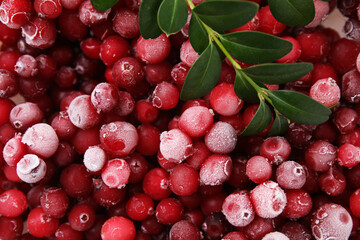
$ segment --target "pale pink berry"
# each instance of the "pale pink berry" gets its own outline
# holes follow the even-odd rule
[[[190,137],[185,133],[179,129],[171,129],[173,130],[163,132],[160,137],[160,152],[164,158],[171,162],[178,163],[180,163],[192,154],[193,150],[192,141]]]
[[[101,176],[103,181],[108,187],[113,188],[117,188],[119,189],[124,188],[127,183],[130,176],[130,168],[127,162],[123,159],[113,159],[109,161],[108,161],[106,165],[102,170]]]
[[[231,152],[235,149],[237,142],[237,137],[236,130],[228,123],[219,121],[219,122],[214,123],[210,129],[205,136],[205,143],[209,150],[214,153],[221,154],[227,154]]]
[[[104,166],[107,160],[107,158],[106,154],[104,150],[98,146],[90,146],[85,152],[83,161],[86,168],[91,172],[97,172],[101,170]]]
[[[34,183],[38,182],[42,179],[43,179],[46,173],[47,168],[46,164],[43,159],[39,158],[37,155],[33,154],[27,154],[22,157],[22,159],[17,163],[16,168],[16,172],[19,178],[23,181],[27,183]]]
[[[341,91],[335,80],[331,78],[325,78],[317,81],[311,86],[309,94],[310,97],[319,102],[327,107],[331,107],[338,103],[340,100],[341,95]]]
[[[214,154],[207,158],[203,164],[200,170],[200,183],[204,185],[220,185],[229,179],[232,169],[232,161],[230,157],[226,155],[218,155]]]

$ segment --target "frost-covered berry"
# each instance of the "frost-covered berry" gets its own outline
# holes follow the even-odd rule
[[[16,172],[19,178],[23,181],[27,183],[34,183],[38,182],[45,177],[46,172],[47,168],[46,163],[42,159],[37,156],[33,154],[25,154],[17,164],[16,167]]]
[[[185,133],[182,131],[178,129],[171,129],[173,130],[163,132],[160,137],[160,145],[159,150],[163,157],[169,161],[176,163],[180,163],[192,154],[193,150],[192,141],[190,137]]]
[[[230,157],[226,155],[220,155],[214,154],[207,158],[203,164],[200,170],[200,183],[204,185],[210,185],[212,186],[216,185],[220,185],[229,179],[232,169],[232,161]]]

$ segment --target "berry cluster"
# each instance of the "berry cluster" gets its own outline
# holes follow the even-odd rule
[[[292,123],[284,136],[268,136],[269,128],[253,137],[238,136],[251,121],[259,106],[239,99],[234,90],[235,71],[227,60],[223,60],[222,71],[218,84],[205,97],[185,102],[179,100],[180,92],[190,68],[199,56],[192,47],[188,38],[188,24],[178,33],[168,37],[164,34],[155,39],[145,39],[140,36],[138,22],[139,0],[123,0],[107,11],[97,12],[89,0],[0,0],[0,219],[0,239],[113,240],[201,240],[263,240],[360,239],[360,46],[359,23],[360,7],[358,1],[337,0],[338,9],[350,19],[345,26],[354,25],[347,38],[342,38],[333,30],[319,24],[336,5],[336,1],[314,0],[316,14],[313,22],[303,28],[290,28],[275,19],[272,15],[266,0],[250,0],[261,4],[259,12],[249,23],[232,31],[260,31],[282,37],[293,44],[292,51],[276,61],[280,63],[311,62],[314,66],[312,72],[298,80],[282,85],[268,85],[269,90],[290,89],[304,93],[326,106],[332,108],[332,118],[323,124],[312,126]]]

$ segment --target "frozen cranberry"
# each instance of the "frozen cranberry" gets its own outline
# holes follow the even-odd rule
[[[120,216],[116,216],[106,220],[101,229],[101,239],[106,240],[111,240],[118,239],[120,235],[121,236],[121,240],[131,240],[135,239],[136,231],[135,227],[133,223],[133,222],[126,218]]]
[[[6,164],[3,167],[2,172],[3,170],[4,176],[5,176],[7,180],[9,180],[13,182],[22,182],[23,180],[19,178],[18,174],[17,173],[17,169],[16,167],[12,167]]]
[[[34,3],[34,8],[40,17],[43,17],[53,19],[57,18],[61,13],[62,9],[62,6],[60,0],[35,0]]]
[[[15,189],[9,189],[1,194],[0,197],[0,214],[4,217],[17,217],[21,215],[27,208],[28,207],[27,200],[27,199],[24,193],[19,190]]]
[[[342,80],[341,92],[344,99],[351,103],[358,103],[360,100],[360,94],[359,90],[360,82],[360,73],[355,69],[353,69],[343,75]]]
[[[259,11],[259,25],[258,30],[262,32],[268,33],[274,35],[279,35],[285,30],[286,26],[285,24],[281,23],[275,19],[270,10],[269,6],[263,6]]]
[[[71,41],[81,40],[87,35],[88,31],[88,30],[87,26],[83,24],[80,20],[78,15],[78,11],[64,10],[61,14],[58,19],[59,28],[61,32],[65,37]]]
[[[191,167],[197,170],[199,170],[204,162],[211,154],[211,153],[203,142],[197,142],[193,143],[193,154],[186,159],[187,164]]]
[[[358,189],[352,193],[349,200],[349,206],[352,214],[353,214],[357,217],[359,217],[360,215],[360,207],[359,209],[360,196],[359,198],[360,190]]]
[[[33,11],[33,6],[31,1],[29,0],[11,1],[13,0],[5,0],[1,2],[0,9],[0,21],[8,27],[14,29],[18,29],[20,28],[27,23],[30,19],[30,17],[34,10]]]
[[[90,0],[84,0],[79,7],[79,18],[82,23],[88,26],[89,26],[102,22],[106,21],[111,10],[111,9],[105,10],[107,11],[100,12],[95,9],[94,8],[91,3]]]
[[[239,227],[243,227],[247,225],[253,220],[255,216],[255,212],[252,205],[249,194],[247,191],[243,190],[242,191],[236,192],[233,193],[227,196],[223,203],[222,208],[222,212],[226,217],[227,220],[234,226]]]
[[[70,225],[74,230],[79,231],[84,231],[90,228],[94,224],[95,218],[95,213],[93,209],[90,205],[84,204],[79,204],[72,207],[68,215],[68,220]]]
[[[312,232],[314,237],[319,239],[323,238],[346,239],[348,239],[350,235],[353,223],[350,215],[345,208],[339,205],[328,203],[330,204],[325,204],[318,208],[314,213],[311,223]]]
[[[195,225],[190,222],[186,220],[182,220],[176,223],[171,227],[169,235],[170,235],[170,239],[175,240],[199,240],[201,239],[199,230]]]
[[[144,124],[142,125],[141,125],[137,128],[138,132],[139,140],[136,149],[138,152],[146,156],[148,156],[155,155],[158,151],[160,143],[160,132],[155,126],[148,124]]]
[[[16,165],[20,160],[27,152],[27,150],[26,145],[22,143],[22,136],[20,135],[16,135],[8,141],[4,147],[2,153],[4,161],[10,166],[16,166]]]
[[[230,174],[232,169],[232,161],[230,157],[226,155],[218,155],[214,154],[207,158],[201,167],[200,172],[200,182],[205,185],[220,185],[229,179]]]
[[[101,144],[105,151],[107,151],[114,155],[119,157],[123,157],[129,155],[135,148],[138,142],[138,136],[136,128],[131,124],[127,122],[118,121],[107,124],[103,125],[100,130],[100,138]]]
[[[56,240],[81,240],[83,236],[82,232],[77,231],[71,228],[70,224],[68,223],[64,223],[59,226],[54,235]]]
[[[22,77],[32,77],[38,74],[37,62],[36,60],[33,56],[29,55],[22,55],[17,61],[14,68],[18,75]]]
[[[356,63],[356,59],[360,51],[360,44],[356,41],[344,38],[340,39],[334,43],[330,50],[328,59],[330,63],[335,69],[339,74],[343,74],[355,67]]]
[[[285,138],[281,137],[272,137],[265,139],[265,141],[261,144],[260,149],[260,154],[265,157],[272,163],[276,164],[276,165],[280,164],[284,161],[287,160],[291,152],[291,147],[289,143]]]
[[[332,65],[331,65],[328,63],[316,63],[313,65],[313,69],[311,73],[311,80],[313,84],[318,80],[327,78],[331,78],[335,80],[337,84],[339,84],[339,80],[336,72]]]
[[[248,225],[243,229],[243,232],[248,236],[249,240],[261,240],[263,236],[264,236],[268,233],[275,231],[273,224],[273,223],[270,219],[266,219],[256,216],[254,220]]]
[[[100,46],[100,57],[104,64],[108,66],[112,66],[115,62],[121,58],[126,57],[130,55],[130,48],[129,44],[126,40],[119,36],[110,36],[105,39]]]
[[[20,30],[16,29],[9,28],[8,26],[2,23],[1,24],[1,19],[0,22],[0,29],[1,33],[0,40],[5,46],[11,46],[19,40],[21,34]]]
[[[48,215],[55,218],[59,218],[63,216],[67,210],[69,205],[69,200],[65,192],[60,188],[55,187],[51,187],[44,190],[40,198],[40,202],[42,209],[46,215]]]
[[[178,129],[172,129],[172,130],[165,132],[162,133],[160,137],[160,143],[159,150],[165,159],[166,159],[172,162],[179,163],[180,163],[192,154],[193,147],[192,146],[192,141],[190,137],[185,133],[182,131]]]
[[[93,147],[89,147],[85,152],[83,162],[85,163],[84,164],[89,171],[94,173],[98,172],[105,166],[107,159],[107,158],[106,154],[104,150],[98,146],[91,146]]]
[[[249,178],[252,181],[256,183],[261,183],[266,181],[270,179],[272,175],[272,167],[268,160],[268,159],[265,158],[261,156],[252,156],[254,157],[250,158],[246,164],[246,174]]]
[[[119,100],[118,90],[112,85],[108,83],[100,83],[95,87],[91,94],[91,101],[94,106],[97,110],[107,112],[113,109],[117,104]]]
[[[45,176],[47,169],[46,162],[45,164],[44,160],[33,154],[25,154],[20,160],[17,164],[16,167],[16,172],[19,178],[23,181],[27,183],[34,183],[38,182],[45,177]]]
[[[285,161],[277,168],[276,173],[276,179],[280,186],[286,189],[298,189],[302,188],[306,181],[306,173],[303,167],[298,163],[294,161]]]
[[[112,68],[112,75],[115,82],[119,87],[124,88],[126,89],[131,88],[137,85],[143,80],[144,76],[143,66],[142,65],[138,59],[131,57],[124,57],[119,59],[119,60],[115,62]]]
[[[154,122],[157,118],[159,114],[159,109],[154,106],[153,105],[150,101],[142,99],[140,100],[138,100],[135,105],[135,117],[142,123],[150,123]]]
[[[12,109],[9,116],[10,123],[19,131],[23,131],[30,127],[31,126],[42,121],[43,117],[43,113],[37,105],[33,103],[29,102],[25,102],[17,105],[14,107]]]
[[[135,101],[133,97],[129,92],[125,91],[118,91],[119,99],[117,106],[113,109],[117,116],[126,116],[132,113],[135,107]]]
[[[27,228],[28,230],[31,235],[39,238],[44,237],[48,237],[52,235],[56,232],[57,229],[59,224],[59,220],[55,218],[49,216],[45,214],[41,207],[39,207],[31,210],[27,218]]]
[[[234,87],[233,84],[223,83],[221,83],[211,90],[210,97],[210,103],[212,108],[219,114],[223,116],[231,116],[236,114],[240,111],[242,107],[244,102],[240,99],[237,96],[234,91]]]
[[[285,191],[287,200],[287,203],[281,215],[282,216],[286,217],[293,220],[303,217],[310,213],[310,212],[312,208],[312,200],[310,194],[305,191],[300,189],[295,189],[297,190],[287,190]]]
[[[230,124],[223,122],[219,121],[219,122],[214,123],[205,136],[205,143],[207,147],[211,152],[219,154],[227,154],[231,152],[235,149],[237,142],[237,135],[235,130]]]
[[[304,32],[298,35],[296,39],[299,43],[301,50],[301,54],[300,59],[304,61],[317,62],[321,61],[323,58],[327,56],[329,49],[329,43],[325,35],[325,34],[322,33],[318,31],[313,31],[315,32]]]
[[[70,88],[76,84],[78,80],[77,77],[75,70],[73,68],[66,66],[62,66],[57,72],[55,80],[58,85],[63,88]]]
[[[305,158],[306,162],[313,170],[321,172],[327,171],[330,167],[334,161],[336,157],[336,147],[334,146],[330,143],[326,141],[320,140],[318,140],[311,144],[308,148],[305,153]]]
[[[193,194],[196,192],[199,185],[199,173],[194,169],[189,166],[184,164],[180,164],[175,167],[170,174],[169,182],[170,184],[170,189],[176,194],[180,196],[188,196]]]
[[[360,161],[360,149],[356,146],[353,145],[349,143],[347,143],[342,145],[338,148],[337,157],[338,164],[349,168],[355,167]]]
[[[77,9],[83,1],[84,0],[60,0],[62,6],[67,9]]]
[[[23,221],[21,217],[9,218],[10,217],[1,216],[0,219],[0,238],[5,240],[9,239],[18,239],[21,237],[23,230]]]
[[[180,89],[181,89],[184,83],[188,72],[190,68],[185,63],[181,62],[175,65],[174,65],[171,71],[171,77],[172,79],[178,87]]]
[[[147,195],[143,193],[138,193],[140,194],[136,194],[129,199],[126,204],[126,212],[131,219],[138,221],[146,219],[146,218],[154,213],[154,204],[152,199]]]
[[[4,69],[0,69],[0,97],[3,98],[8,98],[12,97],[17,94],[19,90],[18,86],[18,82],[16,77],[10,72]]]
[[[60,183],[62,187],[62,188],[66,193],[68,196],[76,198],[84,197],[89,196],[92,190],[92,181],[91,174],[87,171],[85,166],[81,164],[71,164],[63,170],[62,171],[60,177]]]
[[[29,152],[39,155],[41,157],[48,158],[55,153],[57,149],[59,144],[59,140],[54,129],[50,125],[43,123],[38,123],[27,129],[23,136],[22,141],[25,145],[26,144]]]
[[[341,170],[335,167],[331,167],[330,169],[323,173],[319,176],[319,183],[321,190],[331,196],[335,196],[339,195],[344,192],[346,185],[346,180]]]
[[[337,85],[335,80],[331,78],[327,78],[325,79],[321,79],[316,81],[311,87],[309,94],[309,96],[327,107],[331,107],[338,103],[340,100],[340,95],[341,95],[339,86]]]
[[[95,126],[99,123],[100,119],[100,115],[96,110],[91,101],[91,97],[88,95],[81,95],[72,100],[67,111],[70,121],[77,127],[83,129],[87,129],[91,128]]]
[[[305,226],[300,223],[296,222],[286,222],[281,228],[281,232],[285,234],[287,237],[293,240],[311,240],[312,238],[312,236],[310,230]]]
[[[175,108],[179,101],[179,97],[180,95],[179,91],[175,85],[167,82],[162,82],[158,84],[157,84],[153,92],[151,97],[153,105],[158,108],[162,110],[167,110]]]
[[[171,193],[171,191],[168,186],[168,181],[169,175],[164,169],[160,168],[155,168],[151,170],[145,175],[143,182],[143,186],[142,186],[145,193],[149,195],[152,199],[156,200],[160,200],[168,197]]]
[[[265,235],[262,239],[263,240],[290,240],[287,236],[280,232],[275,231],[277,232],[272,232]]]
[[[335,111],[333,122],[335,123],[335,125],[340,132],[341,133],[348,133],[354,130],[357,124],[359,118],[357,113],[354,109],[347,107],[342,107]]]
[[[53,45],[56,39],[56,28],[55,24],[52,20],[48,19],[44,19],[37,17],[35,17],[25,25],[22,28],[22,34],[25,38],[26,43],[31,46],[34,47],[44,49],[48,48]]]
[[[184,210],[182,205],[180,201],[174,198],[165,198],[160,201],[156,207],[156,211],[155,215],[159,222],[163,224],[170,225],[175,223],[181,220]]]
[[[321,23],[327,16],[330,10],[330,4],[327,2],[316,0],[314,0],[315,12],[315,16],[313,20],[308,24],[304,27],[309,28],[313,28],[319,26]]]
[[[0,69],[3,69],[8,71],[14,74],[16,74],[14,67],[17,61],[17,59],[22,55],[17,51],[4,51],[0,53]]]
[[[327,122],[326,122],[317,126],[313,133],[315,141],[316,140],[325,140],[330,142],[334,142],[337,138],[338,137],[338,133],[336,127],[329,121]]]
[[[184,131],[192,137],[199,137],[204,135],[211,126],[213,123],[213,114],[211,110],[205,107],[201,106],[194,106],[185,110],[180,117],[179,122],[179,128]]]
[[[101,176],[104,183],[111,188],[123,188],[127,184],[130,174],[130,169],[128,164],[125,160],[121,159],[113,159],[109,161],[108,161],[104,168],[102,169]]]
[[[140,33],[138,21],[138,13],[126,7],[120,7],[116,12],[114,17],[112,21],[114,31],[120,35],[120,36],[125,38],[130,39],[138,37]]]
[[[266,218],[272,218],[276,217],[281,214],[285,207],[287,202],[285,193],[279,186],[276,182],[271,181],[267,181],[263,183],[256,186],[250,193],[251,201],[256,212],[258,216]]]
[[[67,113],[68,112],[63,111],[59,111],[61,112],[56,113],[51,122],[51,125],[54,130],[59,138],[59,139],[63,140],[67,140],[74,136],[75,132],[76,132],[76,128],[71,122]]]
[[[189,67],[191,67],[197,59],[199,56],[199,55],[193,48],[189,40],[188,40],[184,42],[183,42],[180,49],[180,57],[181,61],[187,65]]]
[[[117,205],[120,202],[124,200],[125,196],[125,191],[124,189],[112,188],[108,187],[100,178],[98,179],[93,179],[94,191],[93,189],[92,197],[95,201],[97,203],[105,207],[109,207]]]
[[[141,37],[137,40],[136,46],[137,54],[138,54],[140,59],[147,63],[154,64],[162,62],[170,53],[170,48],[171,46],[170,41],[166,36],[164,33],[157,38],[155,39],[145,39]]]

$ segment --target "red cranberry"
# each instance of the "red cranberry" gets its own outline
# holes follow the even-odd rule
[[[327,79],[322,79],[318,80],[311,86],[309,94],[310,97],[327,107],[331,107],[339,103],[341,94],[339,86],[337,85],[335,80],[331,78],[325,78]]]
[[[92,190],[92,181],[91,174],[87,171],[85,166],[81,164],[71,164],[63,170],[62,171],[60,177],[60,183],[62,187],[62,188],[66,193],[68,196],[77,198],[89,196]]]
[[[221,213],[215,212],[206,216],[204,222],[202,226],[202,229],[205,234],[206,237],[211,240],[220,239],[229,232],[231,231],[231,226],[226,220],[223,214]]]
[[[0,21],[8,27],[14,29],[19,29],[24,25],[30,20],[30,17],[34,10],[33,11],[33,6],[31,1],[29,0],[11,1],[13,0],[5,0],[1,2],[0,9]]]
[[[95,126],[99,123],[100,119],[100,115],[96,110],[92,103],[91,102],[91,97],[88,95],[81,95],[72,100],[67,111],[70,121],[77,127],[83,129],[87,129],[91,128]]]
[[[14,137],[9,140],[3,148],[2,154],[3,158],[3,160],[10,166],[16,166],[16,165],[27,152],[27,150],[26,145],[22,143],[22,136],[20,135],[15,135]]]
[[[129,44],[126,40],[119,36],[110,36],[103,40],[103,41],[100,46],[100,57],[106,66],[112,66],[115,62],[121,58],[126,57],[130,55],[130,48]]]
[[[145,39],[141,37],[137,40],[136,46],[137,54],[138,54],[140,59],[148,63],[153,64],[159,63],[163,61],[169,54],[171,45],[169,40],[164,33],[157,38],[155,39]]]
[[[315,211],[312,219],[311,226],[313,235],[317,238],[330,238],[347,239],[350,235],[352,227],[352,220],[350,215],[345,208],[339,205],[335,204],[324,204],[319,208]]]
[[[246,164],[246,174],[250,180],[256,183],[261,183],[266,181],[270,179],[272,175],[272,167],[268,160],[265,158],[261,156],[254,156],[248,160]]]
[[[120,36],[125,38],[130,39],[138,37],[140,33],[138,21],[138,13],[126,7],[120,7],[116,12],[114,17],[112,21],[114,31],[120,35]]]
[[[329,49],[329,43],[325,35],[325,34],[322,33],[318,31],[313,31],[315,32],[304,32],[298,35],[296,39],[299,43],[301,50],[301,54],[300,59],[304,61],[316,62],[320,62],[323,58],[327,56]]]
[[[165,198],[160,201],[157,206],[155,215],[159,222],[163,224],[170,225],[175,223],[182,219],[183,211],[183,207],[180,201],[174,198]]]
[[[23,26],[22,27],[22,34],[25,38],[26,43],[32,47],[40,48],[41,49],[45,49],[51,47],[54,43],[56,39],[56,28],[55,24],[52,20],[48,19],[44,19],[37,17],[35,17],[25,25]]]
[[[169,182],[170,184],[170,189],[176,194],[180,196],[188,196],[193,194],[196,192],[199,185],[199,175],[197,171],[187,165],[183,164],[179,164],[174,168],[170,174]]]
[[[94,223],[95,219],[95,213],[93,209],[90,205],[84,204],[79,204],[72,207],[68,215],[68,220],[71,227],[72,228],[77,231],[84,231],[90,229]]]
[[[344,74],[350,70],[355,67],[356,59],[360,51],[360,44],[356,41],[344,38],[340,39],[334,43],[330,50],[329,55],[329,59],[328,59],[330,63],[340,75]]]
[[[285,138],[281,137],[272,137],[265,139],[265,141],[261,144],[260,149],[260,154],[265,157],[272,163],[276,164],[276,165],[280,164],[284,161],[287,160],[291,152],[291,147],[289,143]]]
[[[39,207],[31,210],[27,218],[27,228],[28,230],[31,235],[39,238],[44,237],[48,237],[52,235],[56,232],[57,229],[59,224],[59,220],[55,218],[49,216],[45,214],[41,207]]]
[[[153,201],[148,195],[141,193],[137,194],[136,194],[129,199],[126,204],[126,211],[128,216],[132,219],[136,221],[138,221],[146,219],[146,218],[154,213],[154,205]]]
[[[282,216],[286,217],[293,220],[303,217],[310,213],[310,212],[312,208],[312,200],[310,194],[305,191],[300,189],[295,189],[297,190],[287,190],[285,191],[287,200],[287,203],[281,215]]]
[[[102,169],[101,174],[102,179],[105,184],[111,188],[123,188],[128,182],[128,181],[130,174],[130,169],[128,163],[123,159],[113,159],[109,161],[108,161],[105,167]]]
[[[131,57],[124,57],[119,59],[119,60],[115,62],[112,68],[112,75],[115,82],[119,87],[127,89],[131,88],[139,84],[143,80],[144,76],[143,66],[142,65],[138,59]]]
[[[61,32],[65,37],[71,41],[81,40],[87,35],[88,31],[88,30],[87,26],[82,23],[79,18],[78,13],[77,11],[65,10],[63,10],[58,20],[59,27]]]
[[[284,36],[286,37],[282,37],[282,39],[286,40],[292,43],[292,50],[287,54],[281,58],[277,60],[276,61],[276,62],[281,63],[292,63],[296,62],[299,58],[302,50],[298,41],[294,38],[289,36]]]
[[[330,143],[326,141],[320,140],[318,140],[310,145],[308,149],[306,150],[305,154],[305,158],[306,162],[313,170],[322,172],[327,171],[330,167],[330,166],[334,161],[336,157],[336,147],[334,146]]]
[[[16,74],[14,67],[17,61],[17,60],[21,55],[19,52],[15,51],[4,51],[0,53],[0,69],[3,69],[8,71],[14,74]]]
[[[259,11],[259,25],[258,30],[260,31],[274,35],[279,35],[285,30],[286,26],[285,24],[281,23],[274,18],[270,10],[269,6],[263,6]]]
[[[305,226],[300,223],[296,222],[286,222],[281,228],[281,232],[285,234],[288,238],[295,240],[311,240],[312,238],[311,231]]]
[[[72,228],[71,227],[69,223],[64,223],[59,226],[54,235],[56,240],[65,240],[69,239],[74,240],[81,240],[83,236],[82,232],[77,231]]]
[[[159,200],[167,198],[171,193],[171,191],[168,186],[168,181],[169,175],[164,169],[160,168],[155,168],[151,170],[145,175],[143,182],[143,186],[142,186],[145,193],[149,195],[152,199],[157,200]]]
[[[205,160],[205,161],[201,167],[200,172],[200,182],[205,185],[220,185],[229,179],[230,174],[232,169],[232,161],[230,157],[226,155],[219,155],[213,154]]]
[[[195,240],[199,240],[201,239],[199,230],[195,225],[190,222],[186,220],[182,220],[176,223],[171,227],[169,235],[170,235],[170,239],[175,240],[184,240],[188,239]]]
[[[11,218],[20,216],[27,208],[28,207],[27,200],[27,199],[24,193],[19,190],[15,189],[9,189],[1,194],[0,197],[0,214],[4,217],[11,217]]]
[[[151,85],[155,85],[163,81],[170,82],[171,80],[171,75],[172,67],[173,67],[169,62],[165,60],[165,61],[155,64],[147,64],[144,68],[146,81],[150,83]]]
[[[18,239],[21,237],[23,230],[23,221],[21,217],[9,218],[10,217],[1,216],[0,219],[0,238],[5,240],[8,239]]]
[[[16,129],[20,131],[24,131],[31,126],[42,121],[43,115],[43,113],[37,105],[33,103],[29,102],[25,102],[17,105],[11,110],[9,118],[10,122]]]
[[[335,167],[331,167],[330,169],[323,173],[319,176],[319,183],[321,190],[331,196],[335,196],[339,195],[344,192],[346,185],[346,180],[344,175],[343,175],[342,171]]]
[[[279,185],[284,188],[287,189],[298,189],[302,188],[306,181],[306,173],[303,167],[298,163],[294,161],[285,161],[277,168],[276,173],[276,179]]]
[[[101,41],[95,38],[87,38],[80,42],[80,47],[85,56],[91,59],[99,59],[100,55],[100,49]]]
[[[79,18],[82,23],[88,26],[89,26],[102,22],[106,21],[111,10],[111,9],[105,10],[107,11],[100,12],[95,9],[94,8],[91,3],[90,0],[84,0],[79,7]]]
[[[42,17],[53,19],[57,18],[61,13],[62,9],[62,6],[60,0],[35,0],[34,3],[34,8],[38,15]]]
[[[117,238],[121,235],[122,240],[132,240],[134,239],[136,234],[136,230],[134,225],[133,222],[126,218],[118,216],[108,219],[103,225],[101,231],[101,238],[104,240],[112,240]]]
[[[197,59],[199,56],[199,55],[193,48],[190,42],[190,40],[186,40],[188,41],[183,42],[180,49],[180,57],[181,61],[187,65],[189,67],[191,67]]]
[[[66,194],[62,189],[54,187],[50,187],[52,188],[45,189],[42,194],[40,198],[40,202],[42,209],[44,213],[50,216],[55,218],[59,218],[63,216],[67,210],[69,204],[69,200]]]

